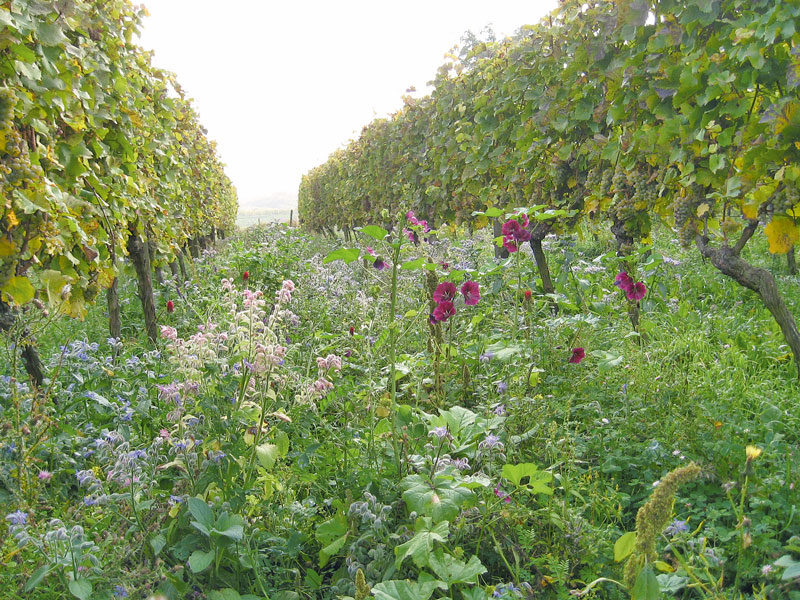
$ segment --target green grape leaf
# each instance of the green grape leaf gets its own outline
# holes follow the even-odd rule
[[[435,525],[430,517],[419,517],[415,525],[415,535],[409,541],[395,547],[395,565],[398,569],[407,557],[411,557],[413,562],[419,567],[428,566],[435,542],[445,543],[446,539],[449,534],[449,524],[446,520]]]

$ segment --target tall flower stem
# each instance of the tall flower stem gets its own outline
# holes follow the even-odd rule
[[[397,410],[396,361],[397,329],[396,313],[397,291],[398,266],[401,247],[401,242],[398,241],[393,247],[392,260],[392,269],[389,324],[390,369],[389,378],[390,376],[390,390],[392,411],[395,415]],[[401,462],[397,437],[397,433],[394,418],[392,420],[392,443],[396,467],[398,475],[401,474]]]

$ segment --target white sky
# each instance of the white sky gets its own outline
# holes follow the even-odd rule
[[[371,119],[394,112],[402,106],[401,97],[410,85],[422,91],[444,61],[444,53],[451,49],[468,29],[477,34],[490,23],[498,38],[509,35],[523,24],[534,23],[556,6],[558,0],[406,0],[390,3],[379,0],[276,1],[270,0],[142,0],[150,14],[143,24],[140,45],[155,50],[154,64],[176,73],[183,88],[193,100],[211,139],[216,140],[228,174],[236,185],[242,207],[268,206],[262,199],[279,191],[295,196],[302,175],[328,158],[329,154],[355,137]]]

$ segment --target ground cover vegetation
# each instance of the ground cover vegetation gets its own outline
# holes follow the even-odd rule
[[[3,375],[0,465],[4,565],[0,579],[4,597],[37,597],[300,598],[568,598],[579,592],[596,598],[789,598],[797,596],[797,386],[779,328],[758,299],[679,246],[669,230],[656,230],[660,250],[636,255],[638,279],[626,286],[612,237],[547,237],[543,245],[553,256],[554,297],[545,296],[530,247],[496,260],[488,235],[431,238],[418,246],[401,230],[387,241],[373,228],[349,244],[276,225],[249,230],[189,264],[191,279],[154,286],[162,324],[157,348],[147,341],[132,266],[122,271],[121,305],[126,328],[122,339],[108,338],[105,307],[91,306],[86,321],[58,320],[39,337],[48,386],[39,392],[20,370]],[[793,310],[800,299],[784,265],[768,258],[766,238],[758,237],[749,260],[774,272]],[[634,301],[640,306],[639,333],[634,331],[626,313]],[[407,232],[423,234],[424,225],[408,223]],[[346,262],[356,248],[368,257]]]
[[[771,2],[563,3],[556,13],[514,41],[472,45],[440,71],[434,95],[366,128],[362,137],[305,177],[299,194],[303,230],[270,224],[215,241],[233,222],[236,195],[180,87],[129,42],[140,16],[127,2],[33,3],[1,3],[3,232],[0,238],[3,361],[0,365],[0,591],[3,598],[416,599],[563,598],[799,598],[800,566],[797,380],[797,275],[777,255],[793,256],[797,184],[796,6]],[[106,287],[108,303],[92,302]]]

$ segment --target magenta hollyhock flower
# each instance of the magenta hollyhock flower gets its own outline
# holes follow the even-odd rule
[[[617,276],[615,280],[614,285],[618,287],[626,293],[633,287],[634,283],[631,277],[625,272],[620,272]]]
[[[444,300],[438,304],[433,313],[433,315],[438,322],[443,322],[447,321],[449,317],[454,316],[457,311],[452,301]]]
[[[526,213],[521,213],[517,216],[521,219],[521,225],[523,228],[527,228],[530,224],[528,216]]]
[[[520,223],[515,219],[511,219],[502,226],[503,241],[503,245],[510,253],[517,252],[519,243],[529,241],[531,237],[531,233],[521,226]]]
[[[418,225],[419,223],[418,219],[416,217],[414,212],[413,211],[409,211],[406,213],[406,217],[410,224],[414,225]]]
[[[627,298],[631,301],[638,301],[642,299],[646,294],[647,290],[645,284],[642,282],[637,282],[631,286],[631,288],[625,290]]]
[[[367,248],[366,246],[366,251],[369,255],[374,257],[376,256],[376,252],[375,251],[372,247],[368,246]]]
[[[451,282],[442,282],[436,288],[433,295],[433,299],[437,304],[446,301],[452,302],[455,298],[456,292],[456,286]]]
[[[474,281],[466,281],[461,288],[461,293],[463,294],[466,305],[477,305],[480,299],[480,292],[478,283]]]
[[[579,347],[572,350],[572,355],[567,363],[578,364],[585,358],[585,351],[583,347]]]
[[[430,228],[427,222],[427,220],[419,220],[417,224],[423,228],[423,232],[426,233],[430,231]]]

